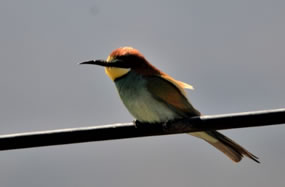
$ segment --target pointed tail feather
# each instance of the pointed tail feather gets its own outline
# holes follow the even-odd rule
[[[258,157],[257,157],[229,138],[220,133],[216,131],[204,131],[206,132],[201,132],[189,133],[189,134],[203,139],[215,147],[226,155],[232,160],[235,162],[238,162],[245,156],[253,160],[258,163],[261,163],[258,161]]]

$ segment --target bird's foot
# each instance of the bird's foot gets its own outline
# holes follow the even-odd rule
[[[142,122],[140,122],[137,120],[133,120],[133,124],[135,125],[135,128],[137,128],[142,125]]]
[[[161,124],[163,129],[167,129],[168,127],[168,122],[170,121],[164,121],[166,122],[162,122],[162,124]]]

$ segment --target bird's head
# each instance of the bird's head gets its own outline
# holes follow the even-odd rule
[[[147,73],[153,73],[153,71],[157,72],[158,71],[154,67],[150,65],[144,57],[138,50],[131,47],[122,47],[112,51],[110,55],[108,56],[107,60],[100,60],[90,61],[79,63],[82,64],[90,64],[104,66],[106,74],[113,80],[114,80],[123,76],[129,72],[130,71],[135,71],[138,73],[146,74]]]

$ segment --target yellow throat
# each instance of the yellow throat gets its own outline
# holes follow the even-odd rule
[[[114,81],[116,79],[124,75],[130,71],[130,69],[123,68],[111,67],[107,67],[105,68],[105,72],[109,77],[110,79]],[[109,62],[111,62],[113,59],[113,57],[109,56],[108,57],[106,61]]]

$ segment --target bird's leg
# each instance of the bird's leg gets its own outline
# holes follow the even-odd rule
[[[139,128],[140,125],[141,127],[143,123],[138,121],[139,120],[133,120],[133,124],[135,125],[135,128]]]
[[[156,123],[149,123],[141,122],[137,120],[133,120],[133,124],[135,125],[135,128],[156,128],[160,127],[165,128],[167,129],[168,123],[168,121]]]
[[[168,123],[171,121],[166,121],[161,123],[163,129],[167,129],[168,127]]]

